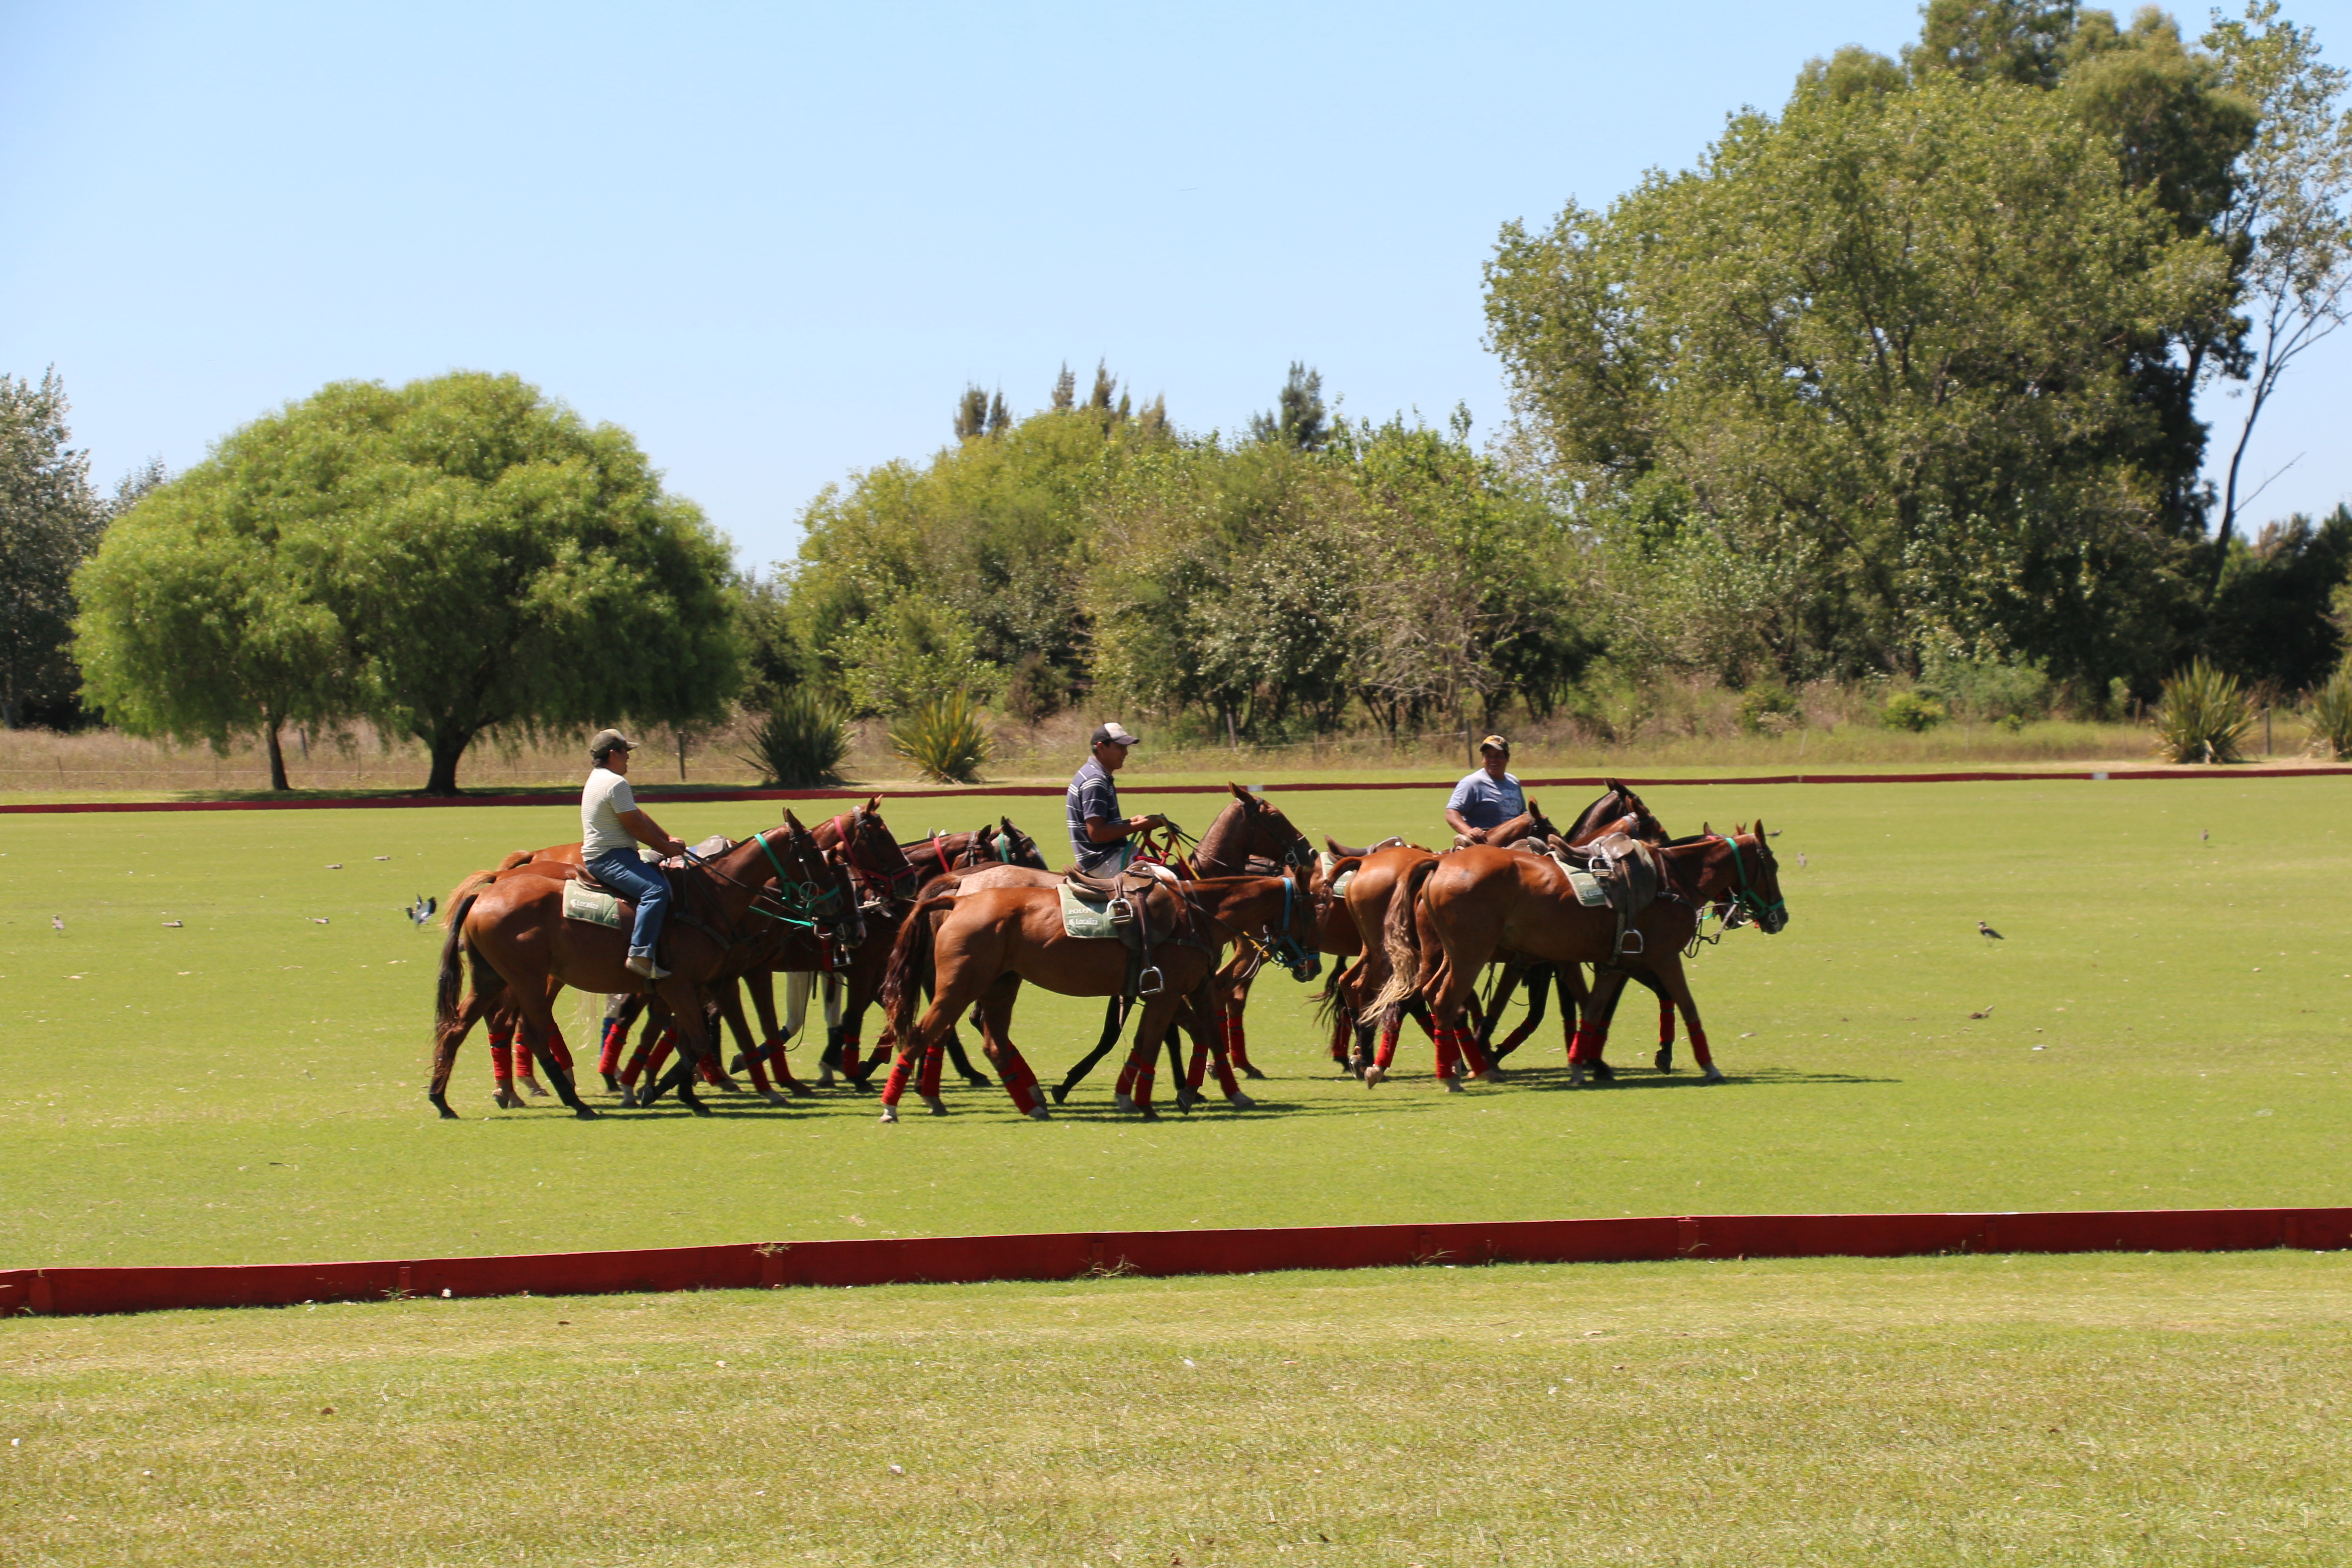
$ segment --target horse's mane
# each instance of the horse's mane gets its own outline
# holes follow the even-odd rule
[[[1210,867],[1244,866],[1247,860],[1243,841],[1247,832],[1247,805],[1237,797],[1226,804],[1202,837],[1190,858],[1203,875],[1231,874],[1210,871]]]

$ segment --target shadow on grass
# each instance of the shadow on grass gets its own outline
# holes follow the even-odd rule
[[[1709,1088],[1727,1089],[1740,1087],[1802,1087],[1897,1084],[1906,1080],[1892,1077],[1780,1068],[1765,1068],[1744,1071],[1726,1070],[1723,1082],[1711,1085],[1695,1068],[1684,1067],[1664,1073],[1649,1067],[1617,1067],[1613,1080],[1588,1081],[1583,1090],[1701,1089]],[[1565,1066],[1544,1068],[1507,1066],[1507,1079],[1495,1088],[1504,1090],[1521,1086],[1546,1090],[1562,1090],[1574,1089]]]

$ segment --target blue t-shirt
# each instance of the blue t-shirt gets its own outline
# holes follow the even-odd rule
[[[1076,773],[1066,795],[1068,832],[1077,868],[1090,875],[1100,875],[1124,862],[1125,840],[1098,844],[1090,840],[1085,827],[1089,818],[1124,822],[1114,780],[1092,756]]]
[[[1454,789],[1447,806],[1473,826],[1482,829],[1493,829],[1526,813],[1526,805],[1522,789],[1515,775],[1506,773],[1500,780],[1494,779],[1483,767],[1462,779]]]

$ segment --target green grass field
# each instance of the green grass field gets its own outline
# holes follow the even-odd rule
[[[2340,780],[2213,782],[1656,789],[1652,803],[1677,831],[1761,814],[1775,830],[1793,922],[1777,938],[1742,931],[1696,962],[1695,981],[1728,1085],[1649,1071],[1647,1008],[1629,1004],[1612,1050],[1629,1070],[1614,1089],[1565,1089],[1556,1034],[1521,1055],[1541,1068],[1462,1096],[1439,1093],[1415,1032],[1399,1058],[1412,1074],[1369,1092],[1321,1058],[1304,988],[1278,976],[1261,984],[1250,1018],[1265,1108],[1136,1124],[1109,1114],[1108,1079],[1087,1086],[1052,1124],[1023,1123],[1001,1091],[950,1090],[951,1118],[878,1127],[870,1098],[839,1095],[785,1110],[732,1102],[706,1122],[670,1110],[578,1123],[559,1110],[494,1112],[478,1035],[457,1069],[462,1123],[438,1123],[420,1095],[438,931],[413,928],[400,907],[510,848],[562,840],[577,819],[560,807],[16,817],[0,853],[0,988],[11,1022],[0,1055],[16,1093],[0,1114],[0,1260],[9,1265],[290,1260],[898,1234],[1711,1212],[2352,1203],[2344,1043],[2352,1012],[2352,913],[2337,895],[2352,862]],[[1302,827],[1353,839],[1425,827],[1441,801],[1408,793],[1281,795]],[[1099,1006],[1028,992],[1015,1034],[1042,1072],[1057,1072],[1093,1038]],[[1000,805],[1050,844],[1057,800],[885,804],[901,832],[975,823]],[[741,805],[671,805],[668,825],[688,836],[751,826]],[[1205,796],[1133,799],[1201,817]]]
[[[1382,1564],[2342,1563],[2352,1538],[2352,1472],[2340,1440],[2352,1384],[2352,1258],[2277,1253],[2207,1258],[1975,1258],[1426,1269],[1162,1281],[390,1304],[0,1324],[0,1561],[14,1564],[721,1563]]]
[[[2342,1452],[2352,1258],[2273,1254],[2223,1258],[1974,1258],[1509,1268],[642,1299],[479,1301],[0,1324],[0,1563],[2336,1563],[2352,1558],[2352,1470]],[[413,929],[399,908],[506,851],[571,837],[562,807],[10,818],[0,831],[0,994],[11,1005],[0,1061],[20,1090],[0,1116],[0,1265],[287,1260],[893,1234],[1706,1212],[2349,1203],[2345,783],[2221,777],[2210,782],[1656,789],[1651,802],[1677,831],[1761,815],[1777,830],[1793,924],[1710,949],[1694,973],[1727,1085],[1650,1073],[1646,1016],[1620,1021],[1617,1087],[1567,1090],[1551,1034],[1510,1084],[1443,1095],[1415,1038],[1406,1078],[1368,1092],[1322,1060],[1300,987],[1270,980],[1252,1010],[1263,1110],[1122,1123],[1092,1085],[1050,1125],[1019,1121],[1000,1091],[950,1090],[953,1117],[879,1128],[870,1099],[605,1117],[491,1110],[479,1042],[460,1063],[462,1123],[438,1122],[420,1095],[436,932]],[[1284,792],[1277,798],[1310,834],[1433,836],[1438,795]],[[1097,1006],[1028,994],[1017,1035],[1044,1073],[1091,1041]],[[901,831],[971,826],[1001,807],[1051,844],[1057,800],[885,803]],[[668,805],[664,820],[687,836],[753,826],[741,805]],[[1205,801],[1132,794],[1199,828]]]

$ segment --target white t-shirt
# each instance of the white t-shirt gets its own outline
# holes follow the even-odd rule
[[[599,766],[590,775],[582,794],[583,854],[584,860],[615,849],[635,851],[636,841],[621,823],[621,815],[637,809],[630,784],[624,775]]]

